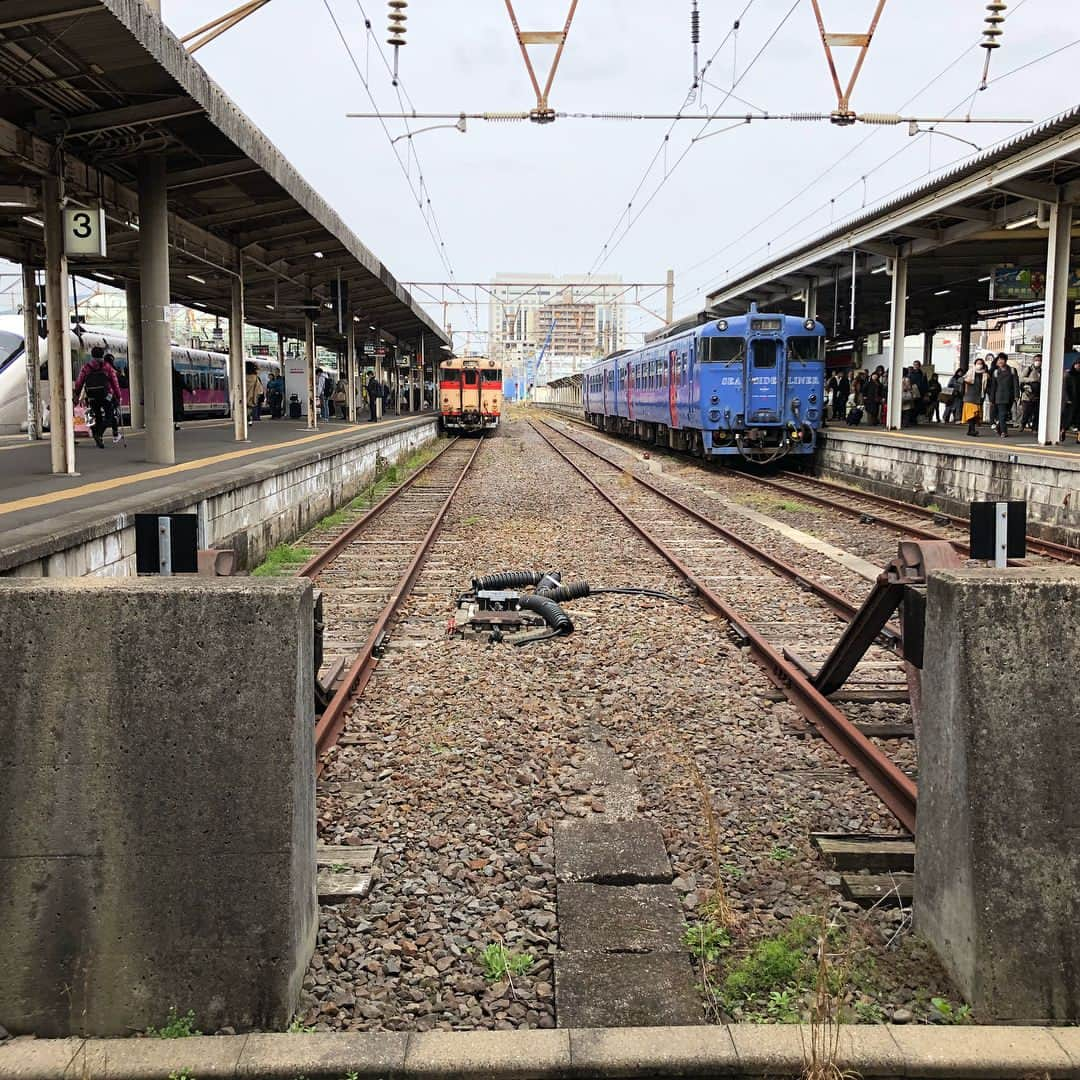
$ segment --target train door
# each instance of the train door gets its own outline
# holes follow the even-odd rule
[[[668,385],[668,400],[670,420],[670,425],[673,429],[678,427],[677,394],[677,375],[679,367],[679,354],[677,350],[670,350],[668,358],[668,369],[667,373]]]
[[[782,354],[782,342],[775,339],[758,338],[750,340],[745,405],[747,423],[765,423],[778,421],[782,412],[779,394]]]
[[[463,416],[474,416],[479,419],[480,411],[480,372],[474,367],[463,369],[462,376],[461,407]]]
[[[633,371],[631,363],[629,361],[626,366],[626,388],[627,410],[628,419],[633,420],[634,416],[633,403]]]

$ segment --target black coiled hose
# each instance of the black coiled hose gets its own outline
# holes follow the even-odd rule
[[[565,636],[573,632],[574,627],[571,619],[555,600],[548,596],[532,594],[520,596],[518,603],[520,609],[535,612],[541,616],[550,629],[551,633],[514,640],[513,644],[519,646],[554,637]]]
[[[487,591],[505,589],[518,589],[539,584],[544,575],[540,572],[532,571],[517,570],[515,571],[505,571],[478,578],[472,579],[472,586],[475,591]]]
[[[558,603],[562,603],[581,598],[587,597],[591,591],[588,583],[584,581],[578,581],[546,589],[538,589],[535,595],[546,597]]]

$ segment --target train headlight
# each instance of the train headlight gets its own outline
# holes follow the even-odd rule
[[[815,320],[811,319],[806,319],[804,323],[804,328],[809,331],[814,329],[816,325]]]
[[[809,404],[814,405],[817,401],[817,397],[816,393],[812,393],[808,395],[808,400]]]
[[[719,402],[719,397],[717,394],[713,394],[710,399],[711,403],[715,404]]]
[[[715,423],[719,421],[721,414],[719,409],[714,408],[709,410],[709,420]]]
[[[721,319],[716,322],[716,329],[721,332],[725,332],[728,328],[728,324],[727,320]]]

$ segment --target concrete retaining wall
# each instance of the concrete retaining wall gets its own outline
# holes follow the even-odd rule
[[[0,668],[5,674],[0,720],[0,1024],[16,1033],[122,1035],[166,1023],[170,1007],[193,1011],[211,1031],[223,1026],[283,1028],[294,1009],[316,936],[312,586],[307,580],[172,578],[0,580]]]
[[[927,505],[932,503],[949,513],[966,516],[971,501],[1002,500],[1027,501],[1029,533],[1061,543],[1080,545],[1080,457],[1046,455],[1009,449],[983,438],[952,447],[942,442],[883,438],[873,433],[830,429],[825,433],[818,456],[818,471],[823,477],[853,483],[870,491]]]
[[[346,447],[297,451],[232,469],[226,479],[179,480],[165,496],[134,495],[115,503],[115,515],[102,519],[100,510],[78,512],[58,518],[55,531],[42,539],[26,544],[13,543],[0,550],[0,576],[35,577],[127,576],[135,574],[135,513],[196,513],[199,518],[201,547],[230,548],[236,551],[238,569],[255,567],[272,547],[295,538],[326,515],[356,496],[374,478],[377,454],[393,464],[438,435],[436,420],[428,419]]]

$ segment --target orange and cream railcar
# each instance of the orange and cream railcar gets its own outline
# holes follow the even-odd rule
[[[440,408],[442,423],[445,429],[451,431],[492,431],[498,427],[502,408],[502,372],[494,360],[477,357],[449,359],[440,365]]]

